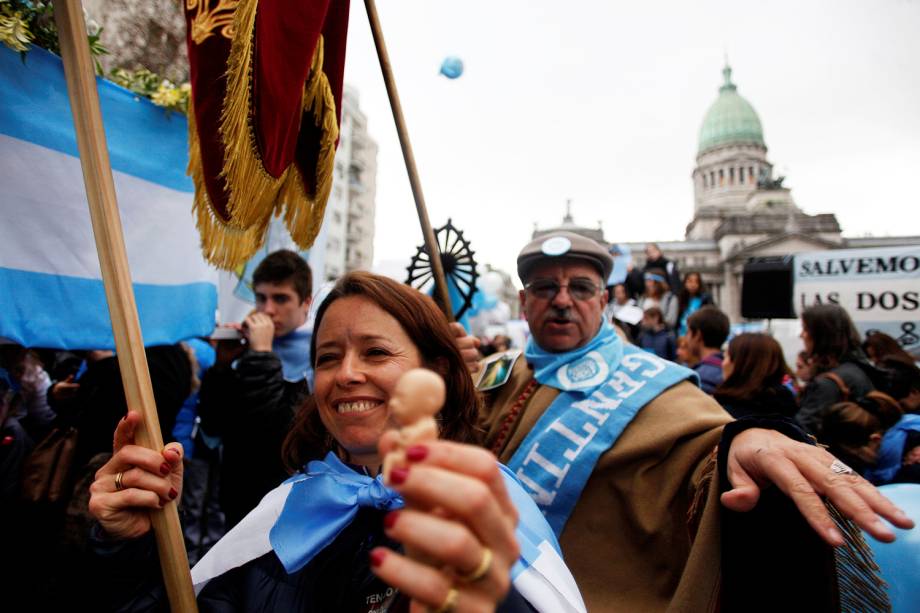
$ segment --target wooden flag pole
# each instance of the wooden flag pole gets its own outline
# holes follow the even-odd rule
[[[94,235],[113,329],[118,359],[128,407],[142,411],[143,423],[136,435],[137,443],[159,452],[163,445],[137,313],[102,120],[93,66],[89,50],[81,0],[54,0],[53,4],[61,51]],[[197,611],[186,552],[175,501],[170,501],[162,510],[149,513],[156,535],[161,564],[172,611],[191,612]]]
[[[455,321],[437,241],[429,220],[421,185],[400,101],[374,0],[364,0],[372,33],[397,130],[398,135],[425,242],[431,261],[432,270],[440,302],[449,321]]]

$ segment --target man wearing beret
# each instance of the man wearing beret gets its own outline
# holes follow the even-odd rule
[[[532,334],[525,350],[490,356],[483,364],[478,386],[486,397],[480,425],[486,433],[485,444],[512,469],[541,508],[559,538],[565,560],[575,576],[590,611],[728,610],[779,602],[761,593],[756,602],[747,600],[772,582],[778,555],[784,567],[781,595],[796,591],[799,608],[821,607],[837,597],[832,547],[845,543],[814,489],[836,502],[859,496],[867,507],[892,518],[897,510],[856,475],[841,476],[831,468],[834,458],[822,450],[787,438],[807,439],[791,424],[733,422],[717,403],[698,389],[693,372],[624,343],[602,315],[607,301],[604,284],[612,269],[612,257],[599,243],[576,234],[560,231],[536,238],[521,251],[518,260],[521,308]],[[838,505],[872,533],[891,541],[891,532],[875,531],[875,512],[864,516],[842,501]],[[780,487],[765,489],[758,505],[759,485],[772,482]],[[783,521],[772,521],[767,513],[786,512]],[[799,511],[777,489],[791,494]]]

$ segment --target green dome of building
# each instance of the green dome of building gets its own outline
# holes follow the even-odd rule
[[[731,144],[753,144],[765,146],[761,124],[758,116],[751,104],[737,93],[737,87],[731,80],[731,67],[727,66],[723,69],[724,83],[720,88],[718,99],[714,102],[707,112],[700,130],[699,141],[699,153],[715,147]]]

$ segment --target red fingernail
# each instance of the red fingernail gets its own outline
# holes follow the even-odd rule
[[[423,445],[414,445],[406,448],[406,456],[409,461],[416,462],[423,460],[426,458],[429,452],[427,447]]]
[[[174,500],[177,497],[178,493],[174,488],[171,488],[168,494],[170,500]]]
[[[165,476],[169,474],[171,469],[168,463],[164,462],[165,463],[162,463],[159,470],[160,470],[161,475]]]
[[[387,554],[387,550],[384,548],[374,548],[369,554],[370,562],[372,567],[377,567],[381,565],[383,561]]]
[[[408,476],[409,470],[408,468],[396,468],[391,471],[390,478],[391,483],[399,485],[405,482]]]
[[[159,499],[158,502],[159,506],[162,507],[165,505],[165,501],[161,499]]]
[[[383,522],[386,529],[391,529],[395,524],[399,516],[400,512],[399,510],[388,513],[385,517]]]

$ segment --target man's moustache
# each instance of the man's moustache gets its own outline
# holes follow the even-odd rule
[[[576,323],[578,319],[574,315],[570,309],[554,309],[549,312],[547,319],[550,320],[563,320],[567,323]]]

